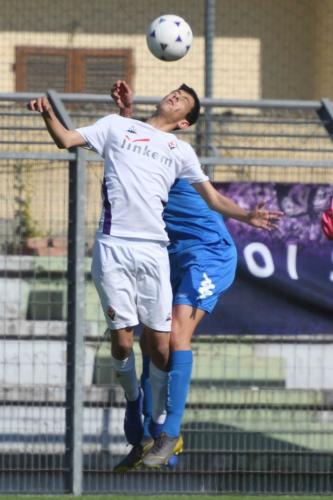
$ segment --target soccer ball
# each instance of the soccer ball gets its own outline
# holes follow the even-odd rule
[[[187,22],[181,17],[174,15],[162,15],[155,19],[150,25],[147,32],[147,41],[148,47],[152,54],[159,59],[166,61],[175,61],[185,56],[191,47],[193,37],[191,29]]]

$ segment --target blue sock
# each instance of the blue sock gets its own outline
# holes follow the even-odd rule
[[[142,355],[142,373],[140,381],[144,396],[143,403],[144,427],[144,438],[151,437],[149,430],[149,426],[151,418],[152,412],[152,395],[151,386],[149,378],[149,373],[150,357],[146,355]]]
[[[162,424],[157,423],[152,419],[150,419],[149,428],[150,434],[153,439],[154,439],[158,438],[163,431],[164,429],[164,423]]]
[[[167,401],[166,405],[167,411],[167,416],[163,428],[163,432],[172,437],[178,437],[180,433],[181,424],[190,384],[193,361],[192,350],[186,351],[176,351],[171,354],[168,388]]]

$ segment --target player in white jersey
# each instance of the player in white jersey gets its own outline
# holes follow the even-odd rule
[[[164,463],[175,462],[174,452],[181,451],[181,441],[177,443],[177,448],[165,446],[165,435],[175,437],[180,436],[180,428],[190,383],[193,358],[191,348],[191,338],[196,328],[205,315],[212,312],[219,298],[230,286],[234,279],[236,264],[236,250],[231,237],[219,214],[209,209],[199,194],[184,180],[178,179],[171,188],[168,201],[163,213],[170,242],[168,249],[171,268],[171,281],[174,295],[173,300],[172,327],[170,342],[170,355],[167,373],[159,371],[158,384],[153,390],[157,391],[160,407],[151,408],[152,390],[150,382],[149,339],[144,330],[140,340],[143,370],[140,380],[144,395],[143,413],[144,417],[144,436],[142,442],[131,449],[128,455],[115,466],[114,471],[123,472],[137,468],[142,464],[154,466]],[[119,108],[121,116],[132,117],[132,91],[125,81],[117,81],[112,87],[111,96]],[[153,378],[156,377],[156,368],[153,367]],[[152,437],[156,439],[152,449]]]
[[[189,145],[172,134],[172,130],[188,128],[198,117],[199,102],[195,92],[187,87],[180,87],[162,99],[153,115],[144,123],[133,119],[110,115],[99,120],[93,125],[75,130],[67,130],[57,118],[47,98],[40,97],[31,101],[28,106],[30,110],[40,112],[51,136],[59,148],[88,147],[96,151],[104,158],[103,203],[102,215],[96,237],[93,254],[92,274],[111,334],[111,346],[112,358],[118,380],[124,389],[127,402],[124,427],[126,437],[129,443],[135,445],[140,443],[143,431],[141,417],[142,396],[137,382],[133,351],[133,327],[141,321],[149,335],[149,353],[152,361],[151,380],[152,386],[159,383],[152,377],[154,372],[158,380],[159,372],[167,371],[170,340],[172,297],[169,275],[169,262],[166,247],[168,240],[162,216],[163,209],[168,199],[168,193],[176,178],[186,179],[203,197],[211,208],[222,214],[261,228],[273,229],[280,212],[271,212],[258,207],[250,211],[246,211],[216,191],[202,171],[197,156]],[[177,447],[178,438],[171,437],[166,445]],[[153,396],[153,406],[158,403]]]

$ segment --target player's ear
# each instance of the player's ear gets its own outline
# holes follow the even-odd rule
[[[185,119],[181,120],[177,123],[177,125],[178,129],[185,129],[189,127],[190,125],[190,123]]]

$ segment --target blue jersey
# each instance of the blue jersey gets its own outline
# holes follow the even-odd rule
[[[168,247],[169,253],[177,252],[199,243],[215,243],[223,240],[230,245],[234,245],[232,238],[224,223],[223,217],[216,212],[211,210],[205,201],[197,191],[185,179],[177,179],[170,190],[168,202],[164,210],[163,218],[166,224],[166,229],[171,243]]]

